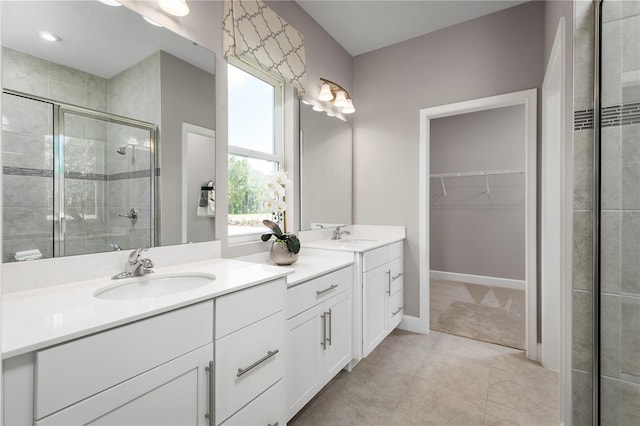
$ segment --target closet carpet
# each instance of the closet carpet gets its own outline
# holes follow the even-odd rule
[[[352,425],[356,426],[397,425],[558,425],[558,395],[557,374],[525,358],[522,351],[433,331],[427,335],[422,335],[396,330],[385,339],[368,357],[363,359],[350,373],[343,371],[289,422],[290,426],[324,425],[331,426]]]
[[[525,349],[525,291],[521,290],[442,280],[430,280],[430,328],[435,330],[519,349]]]

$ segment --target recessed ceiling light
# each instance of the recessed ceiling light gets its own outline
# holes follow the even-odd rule
[[[115,0],[98,0],[102,3],[109,6],[117,7],[122,6],[120,5],[122,4]]]
[[[55,42],[60,41],[60,37],[56,36],[56,35],[46,31],[40,31],[39,34],[40,37],[45,40],[51,42]]]
[[[188,15],[190,10],[185,0],[158,0],[160,7],[166,12],[175,16],[179,16],[180,17]]]
[[[162,25],[145,16],[143,16],[143,19],[150,24],[159,27],[163,27]]]

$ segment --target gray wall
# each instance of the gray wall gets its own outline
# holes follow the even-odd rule
[[[161,195],[160,219],[161,223],[160,245],[177,244],[181,243],[181,211],[182,199],[181,195],[182,167],[182,123],[186,122],[210,129],[216,129],[215,95],[215,77],[208,73],[162,51],[161,56],[161,88],[162,110],[160,143]],[[215,164],[211,164],[212,173],[215,173]]]
[[[444,178],[447,195],[443,195],[441,180],[430,178],[431,190],[430,233],[430,270],[521,280],[525,280],[525,174],[520,174],[488,176],[490,192],[485,195],[486,185],[485,176]],[[430,174],[525,168],[525,115],[524,106],[513,106],[435,119],[431,121]]]
[[[522,5],[359,56],[354,59],[354,97],[358,110],[354,117],[354,222],[363,224],[402,225],[407,226],[407,240],[405,244],[405,303],[407,315],[418,316],[420,295],[418,277],[418,188],[419,110],[423,108],[539,87],[542,83],[544,70],[544,2],[529,2]],[[380,194],[384,194],[384,202],[380,202]]]

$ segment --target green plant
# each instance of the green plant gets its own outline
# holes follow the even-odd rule
[[[283,241],[287,246],[288,250],[295,254],[299,253],[300,249],[300,242],[296,235],[283,233],[279,226],[274,222],[270,220],[263,220],[263,224],[270,229],[273,233],[266,233],[261,235],[261,240],[267,242],[272,236],[276,236],[276,241]]]

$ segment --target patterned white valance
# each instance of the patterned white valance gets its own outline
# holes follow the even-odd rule
[[[306,67],[304,41],[300,33],[260,0],[224,0],[223,47],[225,59],[234,56],[265,71],[276,78],[297,87],[300,93],[304,93],[304,85],[306,78]]]

